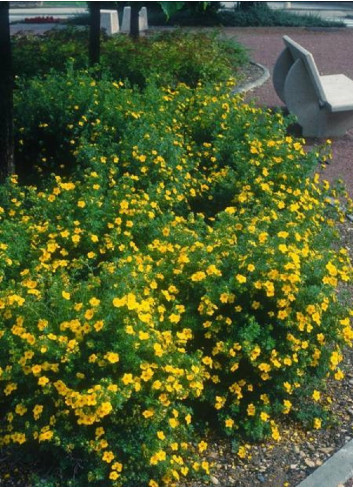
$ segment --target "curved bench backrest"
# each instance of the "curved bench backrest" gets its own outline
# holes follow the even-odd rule
[[[319,72],[316,65],[315,61],[311,53],[300,45],[294,41],[288,36],[283,36],[283,40],[291,55],[293,59],[293,63],[298,59],[302,60],[307,71],[316,93],[319,98],[322,102],[327,102],[325,94],[320,78]]]

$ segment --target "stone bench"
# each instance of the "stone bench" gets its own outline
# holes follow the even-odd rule
[[[297,116],[299,124],[303,127],[303,137],[328,137],[343,136],[349,128],[353,127],[353,80],[342,74],[324,76],[320,76],[314,59],[311,53],[289,37],[283,36],[285,47],[276,62],[273,74],[273,81],[274,87],[280,99],[286,104],[289,111]]]

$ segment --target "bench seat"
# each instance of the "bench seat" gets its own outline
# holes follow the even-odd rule
[[[329,108],[333,112],[346,111],[353,110],[353,80],[342,74],[336,75],[329,75],[320,77],[326,98],[326,102]]]

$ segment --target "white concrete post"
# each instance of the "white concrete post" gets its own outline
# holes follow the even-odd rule
[[[130,6],[126,6],[125,8],[124,6],[123,14],[121,30],[122,33],[126,33],[128,34],[130,33],[131,23],[131,8]]]
[[[142,7],[139,13],[139,31],[143,31],[148,30],[148,24],[147,9],[146,7]]]
[[[101,28],[105,30],[108,36],[110,36],[118,32],[119,32],[119,23],[118,14],[117,10],[102,10],[100,11],[101,19],[100,17],[101,23]]]

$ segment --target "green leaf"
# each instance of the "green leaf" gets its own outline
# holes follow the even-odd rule
[[[161,1],[159,3],[161,7],[167,18],[168,19],[173,15],[185,5],[185,2],[181,1],[171,1],[173,2],[167,1]]]

